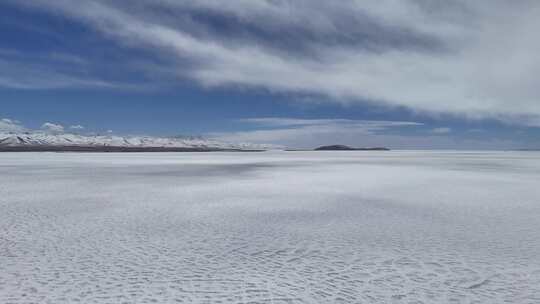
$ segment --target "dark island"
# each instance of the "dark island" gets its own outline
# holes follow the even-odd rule
[[[315,149],[313,150],[318,151],[389,151],[390,149],[383,147],[363,148],[355,148],[344,145],[328,145],[326,146],[322,146]]]

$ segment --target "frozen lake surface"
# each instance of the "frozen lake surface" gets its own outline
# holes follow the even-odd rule
[[[0,303],[509,303],[540,303],[540,153],[528,152],[274,152],[252,153],[60,154],[50,153],[0,154]]]

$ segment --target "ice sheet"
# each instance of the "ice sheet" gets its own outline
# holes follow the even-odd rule
[[[427,152],[423,151],[346,152],[191,153],[106,154],[48,153],[0,153],[0,303],[506,303],[540,303],[540,152]]]

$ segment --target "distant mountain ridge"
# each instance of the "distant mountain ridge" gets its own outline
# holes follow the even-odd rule
[[[68,133],[55,134],[37,131],[35,132],[0,132],[0,151],[107,151],[116,152],[133,151],[137,152],[152,151],[209,151],[232,150],[264,150],[270,148],[266,145],[262,145],[245,143],[238,144],[222,142],[217,140],[207,139],[200,137],[179,136],[175,137],[129,136],[107,135],[84,135]]]

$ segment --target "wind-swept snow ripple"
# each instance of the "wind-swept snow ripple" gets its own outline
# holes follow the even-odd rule
[[[56,154],[52,153],[0,154],[0,303],[540,303],[540,187],[540,153],[379,152],[267,152],[255,154],[216,153],[212,154]]]

